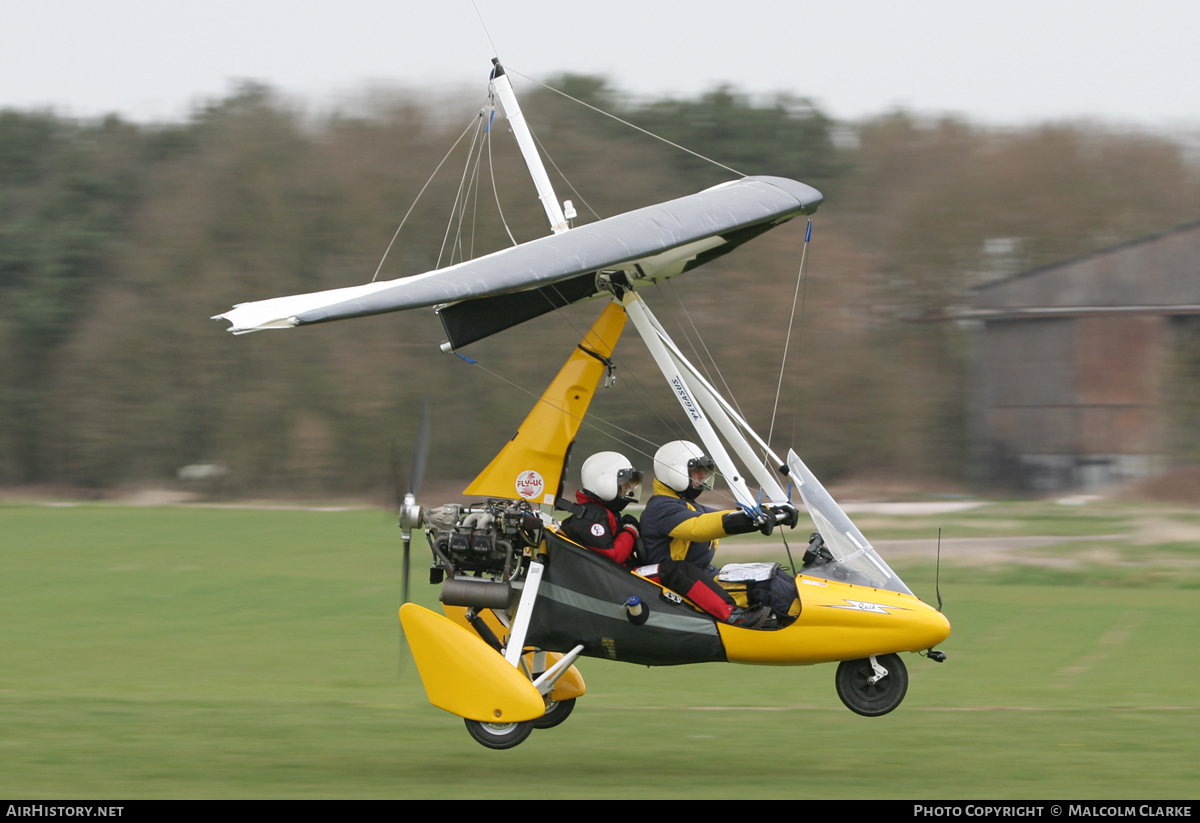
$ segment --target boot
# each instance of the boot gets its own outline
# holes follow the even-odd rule
[[[734,626],[753,629],[758,628],[770,617],[771,613],[769,606],[761,605],[750,609],[735,609],[724,622]]]

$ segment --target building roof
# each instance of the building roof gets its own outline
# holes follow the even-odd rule
[[[972,309],[965,314],[978,317],[999,316],[1084,314],[1119,312],[1185,314],[1200,313],[1200,225],[1199,221],[1066,261],[1020,273],[973,289]]]

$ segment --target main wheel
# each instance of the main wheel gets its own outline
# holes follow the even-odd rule
[[[858,714],[865,716],[881,716],[894,710],[902,701],[907,691],[908,677],[905,665],[897,654],[878,655],[877,660],[888,672],[887,676],[873,683],[869,682],[876,674],[869,658],[844,661],[838,667],[835,681],[838,695],[846,707]]]
[[[531,721],[534,729],[546,729],[555,727],[565,721],[575,707],[576,698],[570,698],[562,701],[549,701],[544,715]]]
[[[533,722],[529,721],[513,723],[489,723],[465,719],[466,727],[470,735],[478,742],[488,748],[500,750],[512,748],[524,741],[533,731]]]

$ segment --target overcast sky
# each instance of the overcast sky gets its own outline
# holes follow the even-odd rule
[[[810,97],[836,118],[857,118],[900,105],[924,113],[954,112],[994,124],[1019,124],[1050,119],[1092,118],[1162,128],[1200,128],[1200,46],[1200,4],[1183,0],[1150,0],[1136,4],[1111,0],[911,0],[905,3],[850,0],[818,3],[796,0],[612,0],[590,3],[554,3],[537,0],[475,0],[505,65],[541,79],[562,71],[608,75],[620,89],[646,95],[691,95],[727,81],[749,92],[788,91]],[[114,111],[141,121],[183,119],[198,101],[227,93],[236,79],[257,79],[324,108],[373,84],[430,87],[483,85],[493,50],[471,0],[340,0],[331,3],[314,0],[0,0],[0,107],[51,108],[65,114],[88,116]]]

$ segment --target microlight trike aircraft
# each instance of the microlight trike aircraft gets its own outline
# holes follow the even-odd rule
[[[464,719],[471,737],[490,749],[511,749],[537,730],[562,724],[587,689],[575,662],[589,656],[646,665],[723,662],[796,666],[839,661],[835,682],[838,695],[851,711],[874,717],[894,710],[906,695],[908,676],[899,652],[917,652],[940,662],[946,656],[933,648],[951,633],[945,615],[912,594],[792,449],[782,459],[684,355],[640,296],[640,289],[691,270],[800,215],[812,216],[824,199],[816,189],[791,179],[749,175],[684,197],[575,227],[571,200],[559,203],[504,68],[494,59],[487,103],[479,113],[480,126],[488,136],[498,106],[515,136],[548,219],[551,235],[422,274],[345,288],[239,304],[222,315],[235,335],[432,306],[444,324],[447,353],[569,304],[595,299],[606,305],[513,437],[464,492],[482,502],[424,509],[410,490],[399,509],[405,580],[400,619],[430,703]],[[614,351],[628,320],[635,328],[733,498],[765,533],[796,521],[795,491],[817,528],[796,574],[793,612],[765,629],[721,623],[679,594],[569,539],[552,513],[561,501],[571,448],[601,379],[611,384]],[[423,528],[432,553],[431,583],[441,584],[442,615],[407,601],[411,532]],[[772,573],[771,564],[732,564],[722,569],[721,580],[734,590]]]

